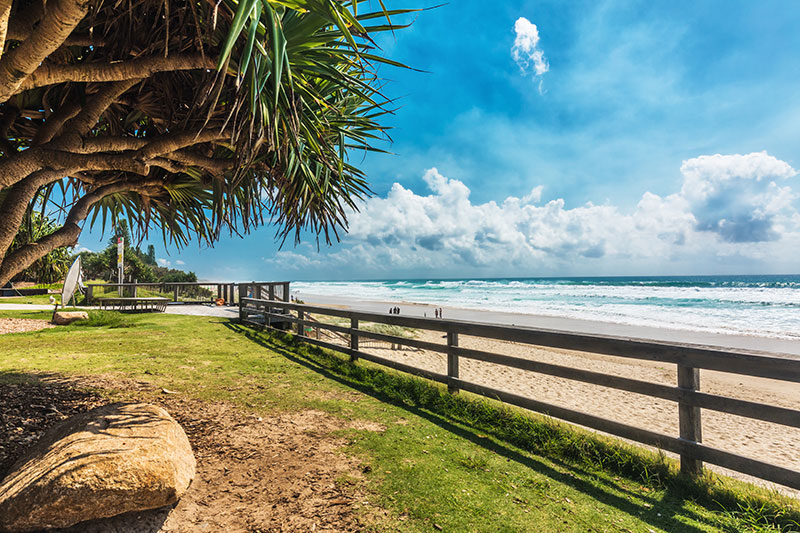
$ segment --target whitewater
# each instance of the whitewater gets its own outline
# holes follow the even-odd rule
[[[446,307],[517,313],[629,325],[725,334],[756,336],[800,341],[800,275],[766,276],[715,276],[564,278],[428,279],[404,279],[357,281],[309,281],[293,282],[292,287],[297,293],[395,303],[410,302]]]

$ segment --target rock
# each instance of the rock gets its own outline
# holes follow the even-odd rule
[[[53,322],[58,325],[65,325],[69,324],[74,321],[79,320],[84,320],[88,319],[88,313],[84,311],[57,311],[54,315]]]
[[[195,474],[195,459],[185,432],[163,408],[147,404],[110,404],[73,417],[52,428],[14,465],[0,486],[0,530],[14,532],[67,527],[88,520],[115,516],[122,513],[158,508],[176,503],[188,488]]]

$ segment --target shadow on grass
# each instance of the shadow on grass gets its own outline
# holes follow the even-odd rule
[[[785,507],[786,499],[737,491],[720,485],[710,477],[694,479],[681,475],[673,462],[646,450],[629,446],[615,439],[607,438],[490,400],[467,394],[451,395],[442,387],[422,379],[386,370],[375,365],[353,364],[343,356],[305,344],[292,335],[260,332],[234,323],[227,323],[226,327],[275,352],[324,376],[382,401],[396,405],[458,436],[564,484],[659,528],[692,532],[701,530],[685,523],[680,517],[737,532],[743,523],[756,529],[795,531],[800,527],[800,510]],[[619,474],[631,481],[663,491],[660,499],[627,489],[605,477],[603,473]],[[691,501],[719,515],[713,524],[685,507]],[[553,465],[518,452],[506,443],[548,459]],[[477,433],[493,436],[494,440]]]

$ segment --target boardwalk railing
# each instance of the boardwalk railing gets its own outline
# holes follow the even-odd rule
[[[702,443],[701,409],[708,409],[763,421],[800,428],[800,410],[700,392],[700,369],[800,383],[800,360],[755,352],[729,351],[685,344],[656,342],[607,336],[579,334],[559,331],[441,319],[434,319],[347,310],[241,296],[239,309],[241,322],[260,326],[294,324],[297,333],[306,342],[347,354],[354,360],[359,358],[445,384],[451,392],[464,390],[627,439],[679,454],[681,470],[694,476],[701,473],[703,461],[800,490],[800,472],[785,467],[711,447]],[[671,436],[463,380],[459,376],[459,362],[462,358],[476,360],[673,401],[678,404],[679,436]],[[676,364],[676,386],[672,386],[460,347],[458,335],[463,335],[642,360]],[[447,375],[418,368],[359,350],[360,338],[373,339],[443,353],[447,355]],[[370,322],[446,333],[447,343],[441,344],[359,329],[359,322]],[[313,326],[346,335],[349,339],[348,347],[303,335],[308,321],[303,319],[309,313],[349,319],[349,327],[316,321]]]
[[[170,298],[175,303],[210,303],[220,299],[230,306],[238,304],[239,284],[228,282],[207,282],[202,282],[116,283],[93,283],[87,284],[87,303],[91,303],[98,298],[119,296],[131,298],[159,297]],[[248,289],[247,296],[262,298],[289,299],[289,282],[254,282],[245,284]]]

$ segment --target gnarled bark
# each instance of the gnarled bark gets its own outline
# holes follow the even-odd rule
[[[190,70],[199,69],[211,69],[215,66],[212,60],[199,54],[179,55],[165,57],[146,57],[112,63],[85,64],[75,65],[55,65],[43,64],[32,73],[24,82],[19,85],[18,91],[23,91],[54,84],[68,82],[98,83],[129,80],[146,78],[157,72]]]
[[[53,0],[47,3],[45,15],[40,21],[35,30],[16,48],[6,53],[0,60],[0,102],[5,102],[12,96],[18,92],[20,87],[29,75],[34,72],[47,57],[61,46],[87,13],[89,1],[85,0]]]

